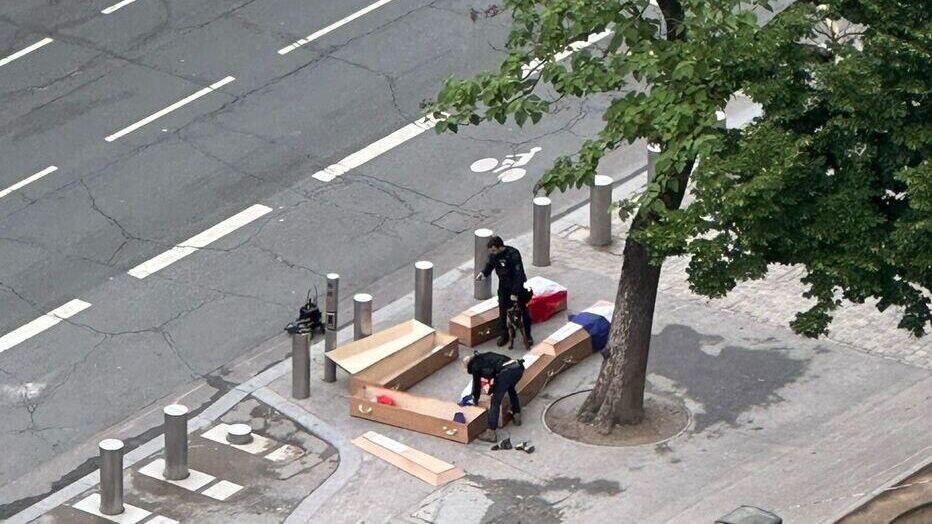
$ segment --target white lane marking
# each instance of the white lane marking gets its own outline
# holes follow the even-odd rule
[[[602,40],[612,34],[612,30],[609,29],[602,32],[592,34],[584,41],[579,41],[571,43],[566,50],[554,55],[552,61],[560,61],[570,56],[574,53],[580,50],[590,46]],[[526,77],[539,73],[539,69],[542,64],[541,60],[535,59],[522,67],[522,74]]]
[[[257,204],[229,218],[143,263],[129,270],[128,274],[139,279],[143,279],[152,274],[191,254],[272,211],[269,207]]]
[[[123,0],[111,6],[106,8],[101,11],[102,14],[110,14],[125,6],[131,4],[137,0]]]
[[[228,76],[223,79],[155,113],[105,138],[106,141],[111,142],[120,138],[154,121],[163,116],[198,99],[235,80],[233,76]]]
[[[52,38],[45,38],[27,47],[4,58],[0,59],[0,67],[1,67],[13,61],[54,41]]]
[[[23,187],[42,178],[47,175],[59,170],[56,166],[50,166],[32,175],[21,181],[14,184],[7,188],[0,191],[0,199]]]
[[[312,175],[316,179],[323,182],[328,182],[396,147],[436,126],[437,120],[431,117],[426,117],[401,128],[377,141]]]
[[[78,299],[75,299],[65,304],[1,337],[0,338],[0,353],[9,349],[71,317],[90,307],[91,304]]]
[[[311,34],[304,38],[300,39],[278,51],[278,55],[284,55],[321,37],[347,24],[392,1],[393,0],[378,0],[378,1],[338,21]]]

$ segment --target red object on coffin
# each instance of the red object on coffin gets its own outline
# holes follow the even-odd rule
[[[561,310],[565,309],[568,294],[566,288],[548,279],[540,277],[533,277],[527,281],[526,286],[533,290],[533,295],[528,304],[528,310],[532,323],[539,323],[545,321]]]

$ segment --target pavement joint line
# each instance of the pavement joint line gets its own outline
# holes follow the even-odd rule
[[[32,52],[53,42],[55,40],[51,38],[45,38],[31,45],[4,58],[0,59],[0,67],[8,64]]]
[[[0,191],[0,198],[2,198],[25,186],[42,178],[58,170],[58,167],[52,165],[30,176],[23,180],[12,185],[7,188]]]
[[[74,299],[59,307],[35,319],[7,334],[0,337],[0,353],[12,348],[34,336],[39,334],[56,325],[64,320],[68,319],[89,308],[91,304],[79,299]]]
[[[322,420],[282,397],[267,387],[274,381],[287,375],[292,369],[291,359],[287,358],[230,390],[189,421],[188,432],[193,433],[206,427],[248,396],[252,395],[292,419],[337,449],[340,455],[340,463],[337,470],[319,487],[300,503],[298,507],[286,520],[286,524],[308,522],[313,514],[332,496],[355,475],[361,465],[361,452],[344,437]],[[27,524],[99,483],[99,471],[96,470],[51,494],[8,519],[5,524]],[[160,434],[124,455],[124,468],[130,467],[164,448],[164,437]],[[414,291],[407,294],[373,312],[373,321],[378,322],[388,319],[393,310],[413,304]],[[436,278],[434,282],[442,282],[447,286],[451,285],[464,273],[472,269],[474,261],[468,260]],[[552,230],[563,225],[565,217],[588,204],[587,199],[553,215]],[[615,181],[614,185],[620,185],[647,172],[646,164]],[[353,328],[351,322],[339,331],[340,336],[349,336]],[[322,349],[323,341],[311,347],[318,352]]]
[[[188,104],[202,97],[215,91],[221,87],[234,81],[236,77],[228,76],[178,101],[106,137],[104,141],[112,142]]]
[[[278,51],[278,55],[284,55],[328,34],[329,33],[359,18],[392,1],[393,0],[378,0],[372,4],[349,15],[309,35],[294,42]]]
[[[198,234],[145,262],[131,269],[127,273],[135,278],[143,279],[152,274],[157,272],[199,250],[242,227],[271,212],[272,208],[260,204],[256,204]]]
[[[123,0],[100,11],[103,14],[111,14],[119,9],[136,1],[137,0]]]

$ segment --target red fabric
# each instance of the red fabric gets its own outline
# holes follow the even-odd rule
[[[567,297],[567,291],[559,291],[554,293],[543,295],[535,294],[528,303],[528,310],[532,323],[539,323],[547,320],[560,310]]]
[[[396,405],[395,404],[394,400],[390,397],[386,395],[380,395],[376,397],[376,399],[377,403],[392,406]]]

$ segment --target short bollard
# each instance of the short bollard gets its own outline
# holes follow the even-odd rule
[[[335,273],[329,273],[327,277],[326,306],[325,315],[325,342],[324,369],[323,380],[326,382],[335,382],[336,378],[336,364],[325,355],[336,348],[337,332],[337,320],[339,280],[339,275]]]
[[[310,344],[312,333],[306,332],[302,330],[292,334],[292,396],[296,399],[305,399],[310,397],[310,367],[311,363],[310,352]]]
[[[551,199],[547,197],[537,197],[533,199],[533,248],[532,265],[539,267],[550,266],[551,205]]]
[[[610,210],[612,195],[612,181],[611,177],[596,174],[595,179],[590,191],[591,195],[590,200],[590,227],[589,244],[595,246],[604,246],[611,243],[611,219]]]
[[[433,264],[428,261],[419,261],[415,263],[415,320],[429,326],[432,326],[432,300],[433,278]]]
[[[372,335],[372,302],[373,298],[371,295],[360,293],[353,296],[354,310],[354,340],[358,340]]]
[[[661,151],[659,144],[649,144],[647,147],[647,181],[649,185],[656,177],[656,167]]]
[[[99,444],[100,468],[100,502],[99,511],[106,515],[118,515],[124,511],[123,498],[123,455],[124,445],[122,441],[117,439],[104,439]]]
[[[178,404],[172,404],[163,409],[164,418],[165,464],[163,475],[167,480],[183,480],[189,476],[188,461],[188,437],[187,426],[189,409],[185,406]]]
[[[474,237],[474,270],[476,274],[483,270],[489,260],[488,245],[488,241],[493,235],[492,230],[483,228],[475,230]],[[474,281],[474,298],[480,300],[490,299],[492,295],[491,278],[484,278],[486,279]]]
[[[239,445],[247,445],[253,441],[252,430],[250,424],[238,423],[229,426],[227,432],[226,439],[230,444]]]

